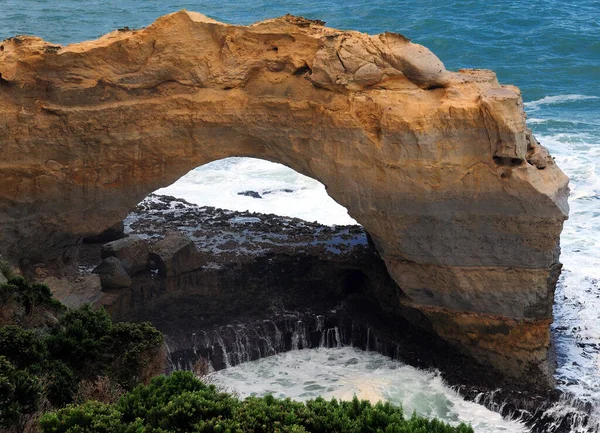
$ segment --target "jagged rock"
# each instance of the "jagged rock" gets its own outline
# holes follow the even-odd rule
[[[191,239],[179,232],[175,231],[169,231],[164,238],[152,246],[150,254],[152,259],[158,267],[160,275],[166,277],[174,277],[201,267],[205,260],[204,260]]]
[[[118,240],[125,237],[124,229],[124,225],[123,221],[120,221],[115,224],[97,235],[84,238],[83,241],[85,243],[104,243],[113,241]]]
[[[116,289],[127,288],[131,286],[132,280],[120,260],[115,257],[111,256],[104,259],[92,272],[100,276],[101,284],[102,288],[107,290]]]
[[[253,198],[262,199],[262,197],[258,192],[249,190],[249,191],[238,192],[237,194],[243,196],[245,196]]]
[[[527,162],[532,165],[540,169],[545,169],[549,165],[554,164],[554,161],[549,152],[545,147],[541,145],[533,135],[531,130],[527,130],[527,139],[528,143],[527,152]]]
[[[121,262],[127,273],[132,276],[139,272],[148,268],[149,262],[149,245],[145,240],[137,236],[128,236],[128,237],[110,242],[103,245],[101,251],[101,257],[104,259],[112,256],[118,258]]]
[[[0,284],[6,283],[8,281],[7,279],[3,274],[1,270],[0,271]]]
[[[447,71],[435,54],[397,34],[370,35],[327,28],[321,23],[288,16],[243,27],[223,24],[196,13],[183,11],[162,17],[144,29],[111,33],[95,41],[58,47],[31,36],[0,42],[0,104],[2,155],[0,202],[0,251],[16,262],[63,259],[65,248],[76,245],[81,237],[98,233],[120,220],[149,193],[170,184],[197,166],[228,156],[251,156],[282,163],[325,184],[329,194],[367,230],[393,278],[408,296],[396,302],[383,302],[387,308],[400,310],[407,304],[420,310],[433,329],[461,350],[522,380],[534,381],[531,371],[547,372],[546,357],[550,343],[549,324],[559,261],[559,236],[568,213],[568,179],[555,164],[546,164],[530,152],[521,97],[518,88],[500,85],[492,71],[476,70]]]

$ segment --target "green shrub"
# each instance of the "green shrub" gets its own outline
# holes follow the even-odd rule
[[[70,310],[60,318],[59,326],[55,327],[47,340],[48,349],[53,358],[61,360],[86,377],[90,374],[101,375],[104,368],[111,360],[112,355],[105,350],[110,341],[110,334],[112,327],[112,321],[105,309],[95,310],[88,305]]]
[[[148,366],[159,354],[158,351],[162,346],[163,338],[162,334],[148,322],[140,323],[130,323],[125,322],[115,324],[110,331],[110,344],[106,350],[113,355],[114,358],[111,364],[110,371],[110,376],[120,385],[125,389],[131,389],[138,384],[146,380],[145,374]]]
[[[0,273],[2,273],[5,277],[7,279],[14,277],[14,272],[12,267],[9,262],[5,260],[0,258]]]
[[[45,307],[57,312],[65,311],[65,306],[57,300],[53,298],[51,290],[47,285],[39,283],[29,283],[23,276],[12,276],[7,283],[0,285],[0,290],[2,294],[0,297],[3,300],[8,297],[15,299],[24,307],[26,314],[31,314],[35,307]]]
[[[320,398],[306,403],[296,402],[289,399],[281,400],[269,396],[262,398],[252,397],[242,401],[226,393],[218,392],[214,386],[207,386],[194,377],[191,372],[176,372],[168,377],[161,376],[152,380],[148,386],[139,386],[124,396],[115,404],[109,406],[96,403],[89,403],[79,406],[70,406],[55,413],[46,415],[42,419],[41,424],[43,433],[109,432],[184,433],[190,432],[291,433],[311,432],[318,433],[473,433],[472,428],[463,424],[453,427],[441,421],[422,418],[415,415],[409,419],[405,419],[401,409],[388,403],[380,403],[373,405],[366,401],[360,401],[355,397],[351,402],[329,401]]]
[[[74,372],[63,362],[59,360],[50,360],[46,363],[43,376],[47,384],[46,389],[46,396],[51,404],[55,407],[62,407],[73,402],[74,396],[76,392],[79,381]]]
[[[4,357],[0,355],[0,426],[7,428],[21,424],[26,417],[32,415],[38,410],[42,396],[42,386],[38,378],[23,370],[18,370]]]
[[[45,344],[42,338],[35,332],[31,330],[27,330],[15,325],[0,326],[0,353],[18,369],[23,369],[28,368],[34,372],[41,371],[42,365],[48,356],[48,352]]]
[[[0,417],[4,427],[23,430],[22,420],[37,410],[42,394],[56,407],[62,407],[72,402],[82,380],[97,381],[99,376],[105,376],[106,382],[131,389],[149,377],[161,363],[155,361],[160,357],[163,340],[162,334],[148,323],[133,324],[127,323],[114,324],[106,311],[92,309],[89,305],[76,309],[68,309],[53,298],[49,288],[42,284],[31,284],[19,276],[10,278],[8,282],[0,285],[0,307],[6,306],[20,313],[12,316],[12,323],[28,324],[45,323],[39,316],[49,310],[57,315],[58,323],[51,328],[28,329],[15,325],[0,326],[0,352],[3,356],[0,365]],[[106,412],[104,406],[91,405],[77,415],[82,420],[89,411],[99,411],[100,424],[111,421],[112,412]],[[28,320],[13,319],[24,310],[28,313]],[[129,424],[135,427],[135,420]],[[108,431],[114,431],[112,424]],[[14,308],[20,304],[22,308]]]
[[[62,432],[77,433],[82,432],[115,433],[142,432],[135,427],[136,422],[126,427],[120,420],[120,413],[113,406],[94,401],[90,401],[78,406],[70,406],[58,412],[44,415],[40,421],[41,431],[56,433]]]

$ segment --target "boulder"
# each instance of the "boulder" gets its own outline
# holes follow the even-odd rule
[[[115,257],[120,260],[127,273],[132,276],[148,267],[149,263],[149,246],[145,240],[137,236],[130,236],[107,243],[102,246],[101,253],[101,258]]]
[[[120,260],[112,256],[104,259],[92,272],[100,276],[101,284],[102,288],[107,290],[116,289],[127,288],[132,285],[132,280]]]
[[[191,239],[179,232],[173,231],[169,231],[163,239],[159,241],[152,247],[150,255],[152,259],[158,267],[160,275],[166,277],[174,277],[198,268],[203,265],[204,260]]]

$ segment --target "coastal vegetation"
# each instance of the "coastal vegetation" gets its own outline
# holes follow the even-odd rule
[[[44,284],[30,283],[20,276],[11,276],[8,282],[0,285],[0,430],[23,432],[31,429],[42,412],[63,407],[71,403],[91,398],[104,400],[107,395],[117,396],[156,375],[164,371],[163,335],[148,323],[114,323],[106,311],[92,308],[88,305],[75,309],[68,308],[53,298],[50,289]],[[105,390],[123,390],[111,394]]]
[[[241,400],[228,393],[221,392],[213,385],[206,385],[190,372],[179,371],[167,376],[153,378],[149,385],[140,385],[113,404],[105,404],[93,401],[77,406],[72,406],[44,416],[41,421],[41,430],[45,433],[106,432],[127,433],[131,432],[160,433],[172,432],[177,433],[197,432],[292,433],[310,432],[319,433],[365,433],[370,432],[393,433],[473,433],[472,428],[463,424],[454,427],[435,419],[431,420],[417,416],[405,417],[401,408],[385,403],[372,404],[367,401],[359,401],[356,397],[351,401],[326,400],[319,398],[303,403],[290,400],[277,399],[270,395],[261,398],[253,397]]]
[[[372,404],[355,398],[351,401],[326,400],[319,398],[304,403],[270,396],[241,399],[204,383],[191,372],[177,371],[168,376],[158,375],[164,371],[163,335],[148,323],[114,323],[106,311],[86,305],[76,309],[68,308],[53,298],[50,289],[44,284],[32,283],[7,271],[8,282],[0,285],[0,431],[14,432],[73,433],[87,432],[110,433],[259,432],[268,433],[330,432],[435,433],[473,433],[472,427],[461,424],[455,427],[435,419],[431,420],[417,416],[405,417],[401,408],[385,403]]]

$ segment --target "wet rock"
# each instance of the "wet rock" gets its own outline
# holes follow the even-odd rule
[[[128,237],[104,244],[101,251],[101,257],[104,259],[108,257],[115,257],[120,260],[127,273],[132,276],[148,267],[149,263],[149,246],[145,240],[137,236],[128,236]]]
[[[107,290],[116,289],[127,288],[132,285],[132,279],[128,274],[120,260],[115,257],[111,256],[104,259],[101,264],[96,267],[92,272],[99,275],[100,277],[102,288]]]
[[[237,195],[245,196],[260,199],[262,199],[262,197],[258,192],[254,191],[244,191],[242,192],[238,192]]]
[[[160,275],[166,277],[174,277],[201,267],[204,261],[191,239],[179,232],[173,231],[169,231],[163,239],[157,242],[152,248],[150,254],[151,258],[158,267]]]
[[[265,195],[272,194],[277,192],[292,193],[295,191],[293,189],[285,188],[281,188],[283,189],[263,191],[263,195]]]

